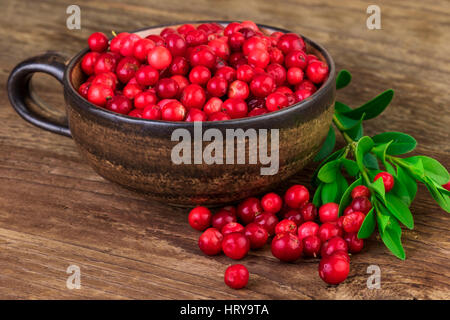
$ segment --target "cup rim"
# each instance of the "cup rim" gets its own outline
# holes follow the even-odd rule
[[[335,84],[335,64],[333,58],[323,46],[303,35],[299,34],[305,42],[316,49],[325,59],[329,67],[329,75],[327,79],[317,91],[309,97],[295,104],[279,110],[260,115],[249,117],[218,121],[206,121],[202,122],[203,127],[208,127],[215,128],[223,126],[227,127],[232,126],[241,125],[245,126],[254,123],[280,117],[301,110],[304,112],[314,107],[316,101],[328,93],[328,92]],[[80,59],[89,51],[89,47],[86,47],[73,56],[68,63],[65,70],[63,79],[65,91],[76,101],[78,107],[91,114],[117,122],[124,122],[139,125],[151,125],[176,128],[192,128],[195,122],[158,120],[154,120],[134,117],[114,112],[97,106],[81,96],[74,87],[71,80],[71,74],[73,69]],[[142,28],[129,32],[135,33],[153,29],[185,24],[192,24],[211,23],[228,24],[235,21],[213,20],[202,20],[198,21],[186,21],[163,24]],[[286,33],[294,33],[285,29],[262,24],[257,24],[258,27]]]

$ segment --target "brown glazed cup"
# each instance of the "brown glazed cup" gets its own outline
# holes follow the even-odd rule
[[[148,120],[121,115],[93,105],[77,93],[77,89],[85,79],[80,67],[81,60],[88,48],[81,51],[66,63],[62,55],[50,52],[24,61],[16,66],[9,76],[7,88],[11,104],[20,116],[38,127],[73,138],[80,152],[97,173],[103,177],[128,189],[134,190],[152,199],[175,205],[190,206],[198,204],[215,205],[231,202],[264,192],[279,184],[303,168],[319,150],[327,134],[332,118],[335,93],[335,65],[329,53],[320,45],[304,37],[308,51],[315,54],[322,60],[327,62],[330,76],[317,92],[310,97],[294,105],[281,110],[258,116],[233,120],[202,123],[203,131],[215,127],[225,136],[226,129],[256,129],[259,135],[259,129],[279,129],[279,172],[272,175],[261,175],[260,167],[267,167],[259,162],[255,164],[227,164],[224,158],[223,164],[173,164],[171,156],[172,148],[180,142],[171,140],[172,132],[179,128],[186,129],[194,138],[194,124],[190,122],[175,122]],[[43,72],[52,75],[63,84],[66,104],[67,119],[55,121],[36,107],[33,89],[29,86],[31,77],[36,72]],[[158,34],[165,26],[159,26],[136,31],[140,35]],[[270,31],[289,32],[278,28],[261,25],[258,27]],[[210,142],[203,142],[202,151]],[[248,154],[248,145],[244,148]]]

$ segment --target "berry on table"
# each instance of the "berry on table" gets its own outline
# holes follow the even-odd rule
[[[261,226],[257,224],[252,222],[246,226],[244,232],[245,236],[249,239],[251,249],[258,249],[264,246],[267,242],[269,235],[266,229]]]
[[[284,200],[287,206],[288,205],[290,208],[294,209],[298,209],[309,201],[309,193],[308,189],[304,186],[302,185],[294,185],[289,188],[286,192],[284,196]]]
[[[240,233],[229,233],[223,237],[222,245],[222,249],[225,255],[232,259],[237,260],[244,258],[247,254],[250,249],[250,242],[244,234]]]
[[[288,232],[296,235],[297,233],[297,225],[292,220],[286,219],[284,219],[278,223],[275,228],[275,234],[286,233]]]
[[[241,264],[234,264],[236,265],[229,266],[226,270],[224,276],[224,280],[225,284],[231,288],[235,289],[239,289],[243,288],[248,284],[249,276],[249,272],[247,268]]]
[[[239,204],[237,208],[237,212],[236,212],[238,217],[244,224],[248,224],[254,221],[256,216],[263,212],[263,210],[260,201],[256,198],[252,197],[246,199]]]
[[[297,236],[291,233],[283,233],[275,235],[272,241],[271,247],[271,251],[274,256],[275,257],[282,261],[288,262],[292,262],[296,260],[301,257],[303,248],[302,243]]]
[[[267,194],[262,197],[261,202],[262,207],[265,212],[273,213],[274,214],[280,211],[282,207],[283,202],[281,198],[278,194],[272,192]]]
[[[319,212],[319,218],[322,223],[331,222],[335,222],[338,220],[339,206],[337,203],[329,203],[322,205],[319,209],[318,214]]]
[[[333,255],[331,256],[322,258],[319,264],[319,275],[323,281],[327,283],[332,285],[336,285],[344,281],[347,277],[349,273],[350,269],[350,264],[346,259],[339,255]]]
[[[215,228],[210,228],[205,230],[199,238],[198,243],[198,245],[201,251],[207,255],[215,255],[219,254],[222,250],[222,245],[223,235]]]
[[[202,231],[209,227],[211,224],[211,220],[212,216],[211,212],[208,208],[201,206],[199,206],[194,208],[189,212],[188,219],[189,223],[192,228],[196,230]]]

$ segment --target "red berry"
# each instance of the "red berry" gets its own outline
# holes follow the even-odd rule
[[[150,91],[143,91],[145,92],[138,93],[134,98],[134,104],[135,108],[143,109],[144,108],[150,105],[151,106],[156,104],[157,100],[157,98],[154,92]]]
[[[353,212],[343,217],[342,225],[345,232],[350,233],[354,232],[358,232],[363,223],[363,222],[365,218],[365,214],[361,212]]]
[[[200,86],[196,84],[192,84],[185,87],[182,92],[180,100],[182,104],[188,108],[188,109],[192,108],[196,108],[201,109],[205,103],[206,99],[206,95],[204,89]]]
[[[212,216],[211,212],[208,208],[201,206],[199,206],[194,208],[189,212],[188,219],[189,223],[192,228],[196,230],[202,231],[209,227],[211,224],[211,220]]]
[[[292,51],[296,50],[300,50],[304,51],[306,46],[303,40],[299,35],[291,33],[286,33],[279,38],[277,45],[278,49],[279,49],[285,54],[287,54]]]
[[[135,58],[142,62],[146,61],[147,59],[148,53],[155,47],[155,43],[151,40],[146,38],[138,40],[134,45],[133,54]]]
[[[229,36],[235,32],[236,32],[242,27],[240,23],[238,22],[232,22],[226,26],[224,30],[224,34],[225,36]]]
[[[241,32],[235,32],[229,36],[228,43],[232,51],[240,51],[241,48],[246,38],[244,36]]]
[[[318,235],[322,242],[325,242],[334,237],[338,236],[342,236],[342,230],[337,226],[331,223],[327,222],[322,224],[319,229]]]
[[[220,230],[227,224],[231,222],[236,222],[236,215],[233,213],[227,210],[222,209],[212,216],[212,226],[217,229]]]
[[[278,222],[278,219],[275,214],[267,212],[260,213],[262,214],[257,215],[254,221],[254,222],[263,227],[268,231],[269,235],[273,235],[275,232],[275,227]]]
[[[303,80],[304,78],[304,74],[301,68],[297,67],[292,67],[288,69],[287,74],[287,80],[289,84],[294,85],[300,84]],[[302,101],[304,99],[303,97]]]
[[[161,120],[162,116],[161,109],[161,107],[157,105],[149,105],[143,109],[134,109],[137,110],[142,110],[142,118],[146,119],[155,120]]]
[[[322,279],[324,281],[329,284],[336,285],[344,281],[347,277],[350,269],[350,265],[348,261],[344,258],[338,255],[334,256],[322,258],[319,264],[319,275]]]
[[[226,80],[228,81],[226,82],[233,82],[236,78],[236,70],[229,66],[223,66],[216,71],[215,76],[216,77],[222,78]]]
[[[295,90],[294,96],[295,94],[296,102],[298,102],[302,101],[309,97],[313,94],[310,90],[306,89],[300,89],[296,91]]]
[[[307,58],[305,52],[301,50],[293,50],[288,53],[285,58],[285,64],[287,68],[290,68],[297,67],[301,69],[305,69],[307,65]]]
[[[266,229],[263,227],[257,224],[252,222],[245,227],[245,231],[244,232],[245,236],[249,239],[250,243],[250,247],[253,249],[257,249],[263,247],[267,242],[269,235]]]
[[[295,86],[295,91],[297,91],[303,89],[306,91],[310,91],[312,95],[312,93],[316,92],[317,88],[315,86],[310,80],[305,79],[300,82],[300,83]]]
[[[270,58],[270,62],[272,63],[276,63],[281,64],[284,62],[284,56],[281,50],[275,47],[270,47],[268,50]]]
[[[207,101],[203,107],[203,110],[208,116],[214,113],[219,112],[222,110],[223,101],[219,98],[215,97],[212,97]]]
[[[328,65],[325,63],[321,61],[313,61],[307,66],[306,70],[306,74],[309,80],[316,84],[319,84],[325,81],[328,76]]]
[[[134,99],[136,95],[137,95],[143,91],[141,86],[135,82],[129,81],[123,89],[123,95],[130,99]]]
[[[216,39],[209,41],[208,45],[212,50],[216,56],[221,58],[225,60],[228,60],[230,53],[230,48],[226,42],[219,39]]]
[[[284,94],[276,92],[269,94],[266,99],[266,108],[270,111],[276,111],[288,106],[288,99]]]
[[[254,221],[255,217],[260,214],[263,210],[260,202],[259,199],[255,198],[247,198],[238,205],[237,210],[237,215],[240,220],[245,224],[248,224]]]
[[[251,51],[258,49],[259,50],[267,51],[267,45],[261,38],[257,36],[253,36],[246,40],[245,41],[242,46],[242,51],[245,56],[249,55]]]
[[[149,65],[158,70],[161,70],[167,68],[171,64],[172,60],[172,56],[170,52],[167,48],[160,46],[156,46],[156,47],[150,50],[148,54],[148,61]]]
[[[343,214],[344,216],[353,212],[354,212],[354,211],[351,204],[345,208]]]
[[[272,192],[267,194],[262,197],[261,202],[262,207],[265,212],[273,213],[274,214],[280,211],[282,207],[283,203],[282,199],[281,198],[278,194]]]
[[[122,41],[127,37],[128,37],[129,33],[125,32],[121,33],[120,33],[115,37],[111,40],[110,47],[110,51],[112,52],[119,53],[122,45]]]
[[[280,86],[284,84],[286,80],[286,70],[284,67],[277,63],[273,63],[269,65],[268,65],[266,69],[267,72],[269,76],[270,76],[274,79],[276,86]]]
[[[207,67],[203,66],[196,66],[190,71],[189,76],[189,78],[190,82],[195,84],[202,85],[206,85],[209,80],[211,77],[211,73],[209,69]]]
[[[312,203],[307,203],[300,207],[300,213],[302,217],[303,221],[313,221],[316,219],[317,215],[317,210],[316,206]]]
[[[335,222],[338,220],[339,206],[338,204],[334,203],[329,203],[322,205],[319,209],[318,214],[319,212],[319,218],[322,223],[329,222]]]
[[[369,198],[370,197],[370,193],[369,189],[365,186],[364,185],[360,185],[353,188],[353,189],[351,193],[351,197],[354,199],[358,197],[365,197]]]
[[[246,82],[239,80],[235,80],[229,85],[228,92],[228,97],[231,98],[236,98],[244,100],[249,96],[249,88]]]
[[[288,262],[292,262],[298,259],[302,254],[302,243],[297,236],[291,233],[281,233],[283,234],[278,234],[273,238],[271,246],[271,251],[273,255],[277,258],[282,261]]]
[[[231,117],[227,114],[223,112],[215,112],[217,113],[210,114],[208,117],[208,121],[220,121],[231,120]]]
[[[191,30],[186,33],[185,37],[186,43],[187,41],[188,46],[193,47],[204,44],[206,44],[208,40],[207,36],[205,32],[201,30]]]
[[[270,58],[269,54],[266,49],[261,49],[255,48],[248,53],[248,63],[250,66],[255,67],[266,68],[270,62]]]
[[[448,182],[447,183],[442,185],[442,187],[449,191],[450,191],[450,181]]]
[[[165,40],[159,35],[152,34],[152,35],[147,36],[146,39],[148,39],[152,40],[155,44],[155,46],[164,46],[165,44]]]
[[[247,254],[250,249],[250,242],[244,234],[240,233],[231,233],[224,236],[222,243],[222,249],[225,255],[232,259],[238,260],[244,258]]]
[[[120,82],[124,83],[124,84],[129,82],[135,75],[140,66],[140,62],[134,57],[123,57],[118,63],[115,71],[118,78]]]
[[[200,122],[207,121],[207,115],[202,110],[195,108],[194,108],[189,109],[189,110],[185,120],[187,122],[191,122],[198,121]]]
[[[207,90],[210,95],[216,97],[220,97],[226,94],[227,92],[228,86],[228,82],[226,79],[214,76],[208,81],[207,86]]]
[[[133,108],[133,106],[131,100],[126,97],[122,95],[117,95],[107,101],[106,106],[107,109],[121,114],[129,114],[129,113]]]
[[[247,115],[248,111],[247,105],[243,99],[235,98],[229,98],[223,102],[223,106],[222,107],[224,112],[229,115],[231,119],[239,118],[243,118]]]
[[[249,117],[257,116],[260,115],[265,114],[269,112],[266,108],[254,108],[254,109],[250,111],[247,115]]]
[[[204,66],[210,68],[208,69],[212,69],[216,61],[216,56],[209,46],[201,45],[196,47],[190,52],[189,59],[191,66],[203,65]]]
[[[336,251],[342,250],[343,251],[348,251],[348,246],[346,241],[340,237],[336,236],[323,243],[321,250],[321,254],[323,258],[324,257],[330,256]]]
[[[94,78],[93,77],[91,84],[102,84],[106,85],[110,87],[114,90],[116,87],[118,81],[117,80],[117,76],[112,72],[107,72],[96,75]]]
[[[222,250],[222,246],[223,236],[216,228],[210,228],[205,230],[199,238],[198,243],[198,245],[201,251],[207,255],[215,255],[219,254]]]
[[[394,186],[394,179],[392,175],[390,173],[386,172],[380,172],[374,177],[374,181],[382,177],[385,190],[385,192],[389,192]]]
[[[162,78],[164,79],[160,79],[156,87],[156,91],[159,97],[163,99],[171,98],[175,98],[178,95],[179,89],[178,83],[174,80],[170,78]]]
[[[294,185],[287,190],[284,196],[284,200],[287,205],[291,208],[294,209],[298,209],[309,201],[309,192],[307,188],[302,185]]]
[[[248,83],[249,82],[251,81],[254,75],[254,72],[252,67],[246,64],[242,65],[237,68],[236,75],[237,79]]]
[[[87,99],[88,95],[89,88],[92,82],[86,82],[82,84],[81,84],[78,90],[79,94],[84,98]]]
[[[284,219],[292,220],[297,226],[300,226],[304,221],[301,214],[299,210],[293,209],[289,209],[284,215]]]
[[[308,236],[304,238],[303,238],[302,242],[303,248],[303,254],[308,257],[316,257],[320,254],[321,246],[322,242],[318,236],[311,235],[313,236]]]
[[[135,109],[131,110],[128,114],[128,116],[139,118],[143,118],[142,114],[143,112],[143,110],[139,109]]]
[[[88,39],[88,44],[90,48],[91,51],[100,52],[102,52],[106,50],[108,46],[108,39],[104,33],[99,32],[95,32],[90,35]]]
[[[317,223],[310,221],[304,223],[298,227],[298,238],[301,240],[306,237],[309,236],[318,236],[319,229],[319,225]]]
[[[249,278],[249,273],[246,267],[240,264],[236,264],[231,266],[230,266],[226,269],[224,277],[224,280],[225,284],[231,288],[236,289],[240,289],[246,286],[248,282]]]
[[[358,211],[362,212],[362,213],[366,214],[371,210],[372,206],[371,202],[370,201],[367,197],[357,197],[352,200],[351,205],[353,212]]]
[[[357,237],[357,233],[347,233],[344,237],[344,239],[347,243],[349,252],[354,253],[358,253],[363,249],[364,245],[364,240]]]
[[[162,120],[173,121],[183,121],[186,115],[186,110],[184,106],[180,103],[177,101],[172,101],[163,106],[161,110],[162,114]]]
[[[126,36],[121,40],[120,52],[121,55],[125,57],[129,56],[133,56],[134,52],[134,47],[137,42],[142,38],[136,34],[130,34]]]
[[[271,93],[272,93],[275,88],[275,83],[273,79],[273,78],[268,75],[260,74],[256,75],[255,75],[253,79],[250,83],[250,89],[253,95],[257,97],[261,97],[263,98],[267,96]]]
[[[191,24],[185,24],[177,28],[177,32],[180,34],[184,34],[183,35],[192,30],[193,30],[197,29]]]
[[[88,93],[87,99],[92,103],[96,105],[101,107],[105,107],[108,100],[113,98],[112,97],[114,96],[114,92],[112,88],[109,86],[102,84],[91,84],[89,88]]]
[[[224,236],[231,233],[243,233],[244,231],[244,226],[236,222],[228,222],[221,230],[221,232]]]
[[[148,65],[146,65],[141,67],[136,71],[135,76],[136,80],[140,85],[145,86],[151,86],[155,85],[158,81],[159,79],[159,75],[158,71],[154,68]]]
[[[86,75],[90,75],[94,74],[95,67],[96,63],[100,56],[100,53],[96,52],[87,52],[89,53],[85,54],[81,62],[81,67],[83,71]]]
[[[295,234],[297,234],[297,225],[293,221],[288,219],[284,219],[277,224],[275,228],[275,234],[277,234],[289,232]]]
[[[165,37],[166,48],[170,51],[172,57],[180,56],[184,56],[186,54],[187,46],[186,42],[183,37],[178,34],[175,33],[171,33]]]
[[[95,74],[99,74],[107,72],[113,72],[115,71],[118,59],[111,52],[108,52],[101,54],[96,61],[94,68],[94,72]]]

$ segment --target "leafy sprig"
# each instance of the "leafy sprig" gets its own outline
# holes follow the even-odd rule
[[[369,238],[377,227],[381,238],[388,249],[397,257],[404,260],[406,256],[401,240],[402,225],[413,230],[414,222],[412,214],[409,208],[417,193],[417,182],[423,182],[434,199],[446,212],[450,212],[450,192],[441,186],[450,180],[450,176],[447,170],[435,159],[425,156],[398,157],[414,150],[417,144],[416,140],[410,135],[399,132],[384,132],[371,137],[364,135],[363,123],[380,115],[393,99],[394,91],[390,88],[358,108],[352,108],[339,101],[335,101],[335,111],[332,125],[321,149],[314,160],[321,162],[313,176],[313,183],[317,188],[313,198],[313,203],[317,206],[330,202],[339,203],[339,215],[342,216],[344,210],[351,202],[351,190],[358,185],[366,185],[371,192],[371,198],[372,208],[368,213],[358,233],[358,238]],[[394,188],[386,194],[382,179],[372,181],[376,175],[385,170],[394,176]],[[346,70],[342,70],[337,74],[336,85],[337,89],[341,89],[347,86],[351,80],[351,74]],[[333,152],[336,142],[335,130],[341,133],[347,145]],[[355,181],[349,185],[347,178],[351,178]]]

